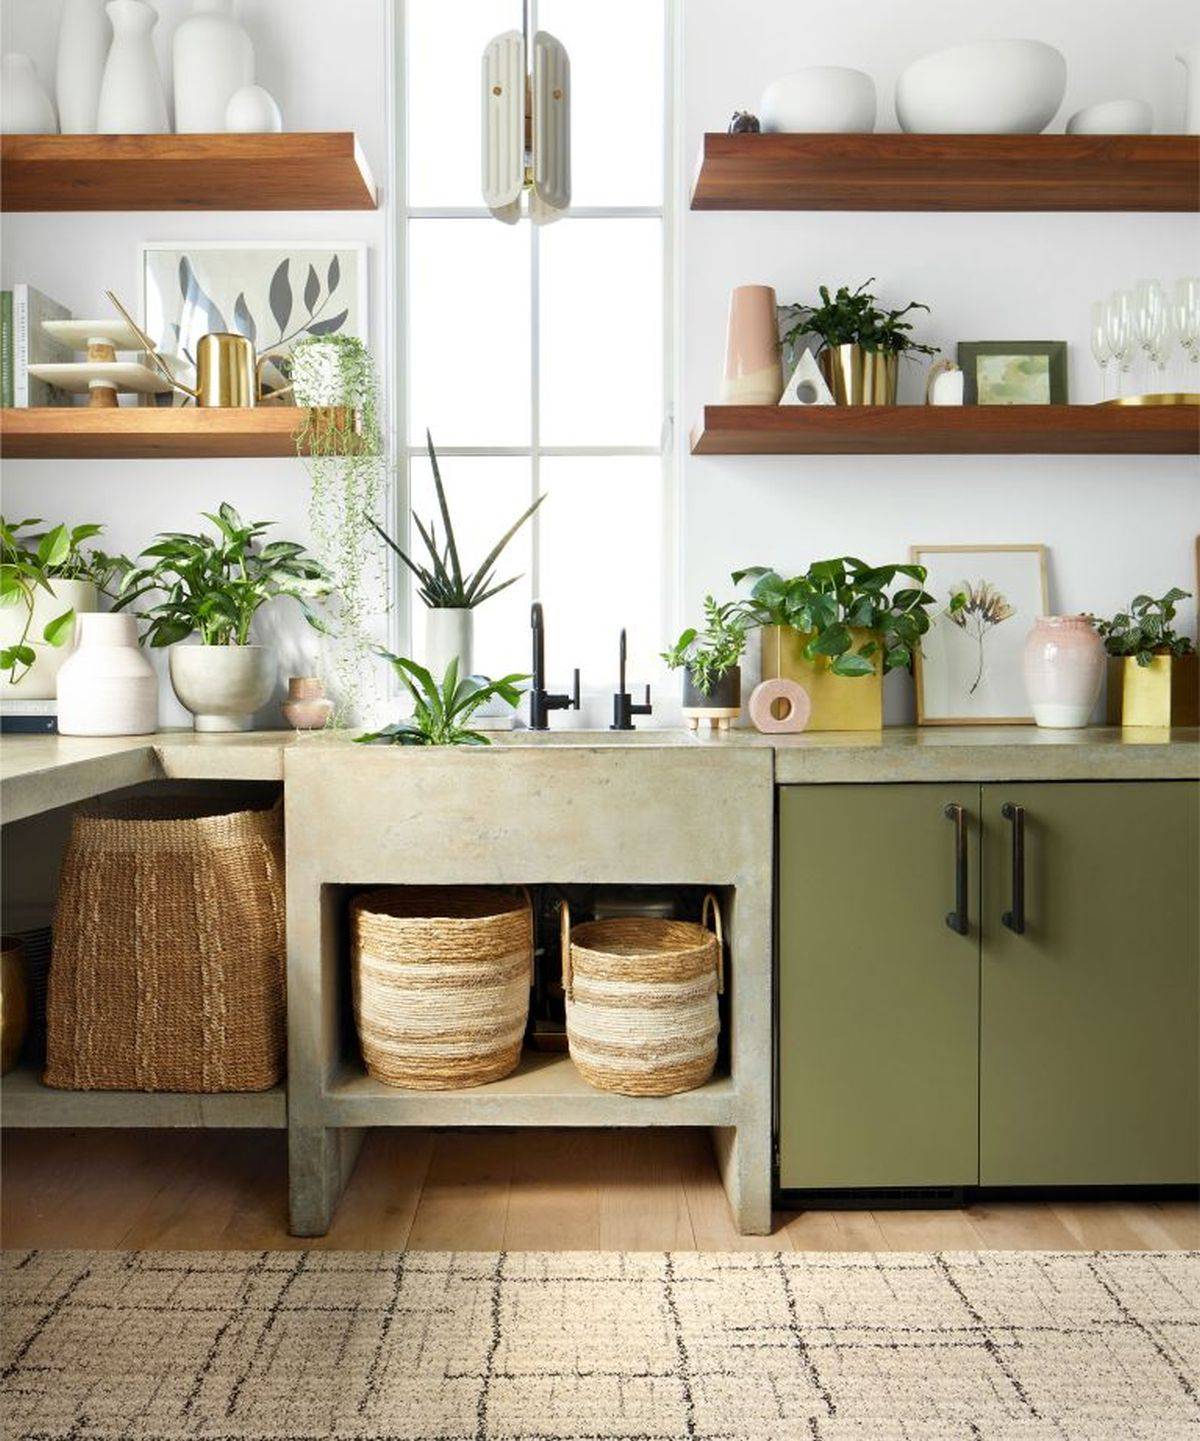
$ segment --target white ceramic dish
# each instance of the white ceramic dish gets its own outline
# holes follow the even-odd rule
[[[763,132],[803,133],[872,132],[875,126],[877,104],[875,83],[869,75],[854,69],[830,66],[813,66],[780,78],[767,87],[760,100],[759,115]]]
[[[80,362],[36,364],[28,366],[29,374],[69,393],[86,393],[97,385],[121,391],[148,394],[162,394],[170,392],[172,388],[166,380],[154,370],[135,362]]]
[[[143,343],[125,320],[116,318],[99,320],[72,319],[68,320],[43,320],[42,329],[64,347],[73,351],[84,351],[92,341],[107,344],[120,351],[138,351],[143,349]]]
[[[1074,113],[1066,123],[1066,133],[1084,135],[1139,135],[1152,133],[1154,122],[1153,109],[1147,102],[1136,99],[1119,99],[1096,103]]]
[[[896,84],[895,103],[899,124],[906,132],[934,134],[1041,133],[1057,113],[1065,93],[1067,72],[1065,59],[1058,50],[1040,41],[1008,39],[983,41],[949,48],[916,60],[902,72]]]

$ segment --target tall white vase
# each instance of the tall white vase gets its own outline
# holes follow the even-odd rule
[[[65,134],[91,134],[96,132],[101,84],[112,37],[112,29],[105,10],[105,0],[66,0],[60,24],[56,72],[56,96],[61,131]]]
[[[1191,135],[1200,134],[1200,40],[1178,51],[1176,58],[1184,67],[1187,77],[1185,118],[1183,133]]]
[[[440,684],[451,661],[457,658],[459,679],[473,673],[473,610],[469,608],[429,608],[426,613],[426,633],[425,662],[435,681]]]
[[[54,107],[40,81],[33,63],[28,55],[16,51],[3,56],[0,92],[0,132],[7,134],[32,134],[55,133],[57,129]]]
[[[255,61],[251,38],[233,15],[232,0],[193,0],[192,13],[177,27],[173,39],[173,58],[176,132],[181,133],[213,133],[226,131],[226,109],[235,94],[253,83]]]
[[[157,729],[158,682],[152,665],[138,647],[136,620],[128,614],[98,613],[79,616],[76,635],[77,648],[57,674],[58,732],[63,735],[99,736],[151,734]]]
[[[106,10],[113,27],[114,37],[104,70],[98,106],[97,132],[104,134],[152,134],[168,132],[170,127],[166,101],[151,34],[159,18],[154,8],[143,0],[108,0]]]

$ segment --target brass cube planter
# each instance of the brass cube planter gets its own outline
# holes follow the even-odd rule
[[[875,655],[875,671],[870,676],[844,677],[832,673],[830,660],[824,656],[810,662],[803,653],[812,635],[787,627],[774,626],[762,628],[762,679],[787,678],[802,686],[809,695],[812,708],[807,729],[811,731],[880,731],[883,724],[882,674],[882,650]],[[879,640],[875,632],[851,627],[854,651],[870,639]]]

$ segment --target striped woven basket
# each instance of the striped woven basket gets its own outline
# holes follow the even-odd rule
[[[719,1029],[718,996],[723,989],[723,938],[720,910],[714,895],[705,896],[701,923],[635,917],[601,920],[572,927],[566,902],[561,909],[563,971],[570,1056],[584,1079],[599,1089],[635,1096],[668,1095],[696,1088],[709,1080],[716,1062]],[[707,928],[711,915],[716,932]]]
[[[508,1075],[519,1063],[528,1014],[533,958],[532,908],[527,894],[492,888],[409,888],[378,890],[354,899],[351,910],[353,946],[352,979],[355,1016],[366,1067],[371,1077],[397,1087],[430,1090],[475,1087]]]
[[[93,803],[76,811],[61,873],[48,989],[46,1085],[67,1089],[218,1092],[268,1090],[283,1076],[285,1047],[285,911],[282,809],[230,812],[220,806],[179,797]]]

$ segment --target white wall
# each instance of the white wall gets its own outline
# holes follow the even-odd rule
[[[1195,589],[1194,541],[1200,529],[1200,467],[1189,457],[931,457],[683,458],[683,600],[692,610],[706,590],[729,593],[729,571],[755,562],[797,569],[822,556],[851,552],[877,562],[906,558],[910,543],[1044,542],[1049,548],[1050,603],[1055,610],[1110,612],[1140,590]],[[774,284],[782,303],[812,297],[818,283],[854,283],[876,275],[880,295],[899,304],[916,297],[932,306],[921,335],[953,356],[958,339],[1065,339],[1069,343],[1071,400],[1099,399],[1099,373],[1090,356],[1087,334],[1090,301],[1141,277],[1193,275],[1200,264],[1200,228],[1194,215],[746,214],[687,213],[684,222],[684,335],[681,421],[685,430],[719,391],[728,293],[738,283]],[[1194,0],[1120,0],[1009,0],[1000,7],[950,0],[843,0],[831,6],[781,0],[684,0],[685,177],[706,130],[723,130],[735,108],[754,110],[768,81],[809,64],[845,64],[873,74],[879,91],[879,130],[898,130],[892,100],[895,77],[913,57],[958,41],[1004,35],[1046,39],[1068,59],[1067,97],[1052,130],[1084,103],[1130,94],[1151,100],[1162,132],[1182,128],[1184,74],[1173,53],[1200,30]],[[889,717],[912,716],[907,676],[889,680]],[[919,399],[924,368],[914,363],[902,382],[902,400]],[[1193,601],[1183,618],[1194,625]]]

